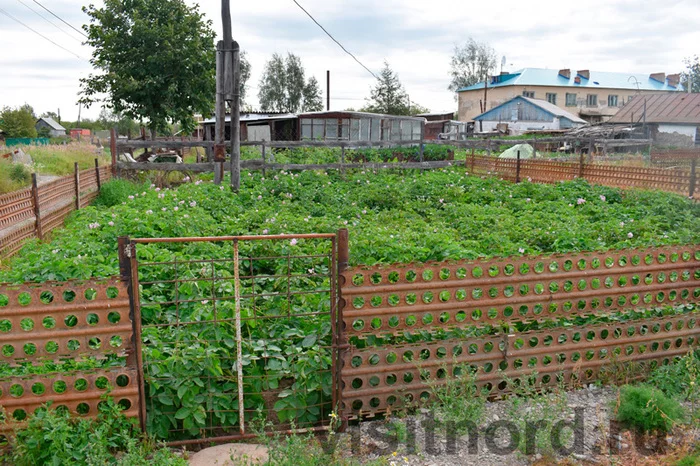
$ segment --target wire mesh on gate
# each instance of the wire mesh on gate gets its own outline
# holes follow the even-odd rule
[[[137,240],[130,241],[133,276],[139,280],[134,299],[140,310],[147,427],[152,434],[176,444],[195,443],[215,438],[232,439],[248,437],[261,430],[319,429],[327,425],[336,402],[337,390],[334,384],[337,361],[334,349],[336,329],[336,234],[315,235]]]

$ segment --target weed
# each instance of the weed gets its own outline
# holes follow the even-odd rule
[[[93,205],[97,206],[112,207],[128,200],[129,196],[139,191],[139,185],[127,180],[121,179],[113,179],[101,185],[100,193],[93,203]]]
[[[454,377],[448,377],[444,382],[432,379],[427,380],[432,395],[431,399],[436,421],[443,425],[454,426],[459,434],[464,433],[470,426],[475,427],[483,415],[487,391],[477,388],[475,371],[467,365],[455,364],[453,371]],[[447,367],[441,370],[447,371]]]
[[[700,349],[691,350],[675,363],[661,366],[654,370],[648,380],[648,383],[661,390],[667,395],[689,401],[692,405],[691,409],[694,418],[700,415],[698,412],[700,400]]]
[[[683,409],[677,401],[665,395],[662,391],[647,385],[631,386],[621,386],[619,404],[617,411],[617,419],[624,427],[645,433],[658,431],[667,432],[683,418]]]

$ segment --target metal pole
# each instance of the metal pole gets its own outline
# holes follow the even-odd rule
[[[330,109],[330,70],[327,70],[327,111],[331,110]]]
[[[521,161],[520,151],[518,149],[517,153],[516,164],[516,184],[521,182],[520,181]]]
[[[78,162],[74,162],[74,173],[75,195],[75,204],[76,210],[80,210],[80,188],[79,171],[79,167]]]
[[[691,164],[690,186],[689,189],[689,197],[693,199],[694,195],[696,184],[696,169],[698,158],[697,156],[692,159]]]
[[[101,189],[101,182],[99,166],[99,162],[97,158],[94,159],[95,165],[96,181],[98,194]]]
[[[233,46],[233,91],[232,89],[233,99],[231,102],[231,160],[230,164],[231,180],[231,187],[234,192],[238,192],[240,188],[240,94],[240,48],[238,43],[234,41]]]
[[[234,248],[234,285],[236,340],[236,354],[237,390],[239,414],[239,429],[241,434],[245,434],[245,418],[243,383],[242,344],[241,319],[240,294],[239,248],[239,244],[238,240],[234,240],[233,244]]]
[[[218,168],[218,164],[223,163],[225,159],[225,104],[223,92],[224,92],[224,64],[225,62],[223,41],[219,41],[217,45],[216,74],[216,104],[215,113],[216,117],[215,132],[214,158],[215,166],[215,184],[221,184],[221,172]]]

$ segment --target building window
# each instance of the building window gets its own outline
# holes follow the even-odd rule
[[[627,100],[628,102],[632,101],[632,100],[634,97],[635,96],[629,95]]]
[[[554,105],[558,104],[557,103],[557,94],[555,93],[546,93],[546,100],[550,103]]]
[[[588,93],[586,102],[588,107],[596,107],[597,105],[597,95],[595,94],[589,94]]]
[[[576,106],[577,104],[577,94],[575,93],[566,93],[566,106]]]
[[[523,97],[531,98],[535,98],[535,92],[533,91],[523,91]]]
[[[608,106],[611,107],[617,107],[618,105],[618,96],[616,95],[608,95]]]

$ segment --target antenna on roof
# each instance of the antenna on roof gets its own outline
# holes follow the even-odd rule
[[[501,67],[500,71],[501,73],[503,72],[503,68],[506,64],[506,56],[504,55],[501,60]]]

